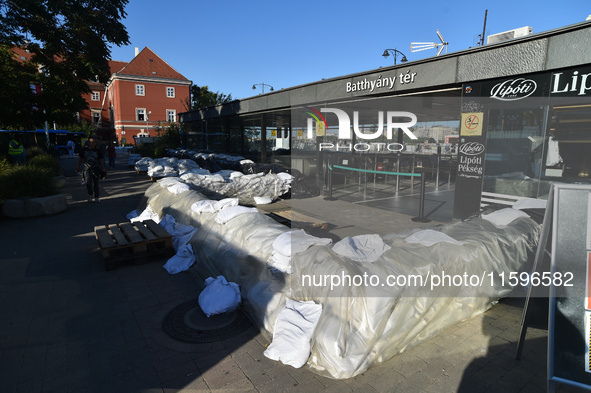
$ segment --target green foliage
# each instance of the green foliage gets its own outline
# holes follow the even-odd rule
[[[1,174],[10,169],[12,166],[8,160],[9,159],[0,159],[0,174]]]
[[[22,1],[0,0],[0,87],[0,100],[3,104],[0,110],[0,125],[4,128],[38,128],[45,120],[65,125],[75,121],[74,114],[88,107],[81,94],[90,92],[86,81],[91,80],[106,83],[110,76],[109,61],[111,45],[124,45],[129,43],[129,35],[121,21],[126,15],[124,8],[129,0],[75,1],[55,1],[33,0]],[[17,61],[11,50],[14,46],[27,48],[32,56],[24,62]],[[30,87],[31,83],[43,86],[42,94],[33,94]],[[42,72],[38,72],[37,65],[43,65]]]
[[[49,169],[29,166],[15,166],[0,172],[0,200],[21,198],[22,197],[42,197],[56,194],[57,192],[53,184],[53,174]]]
[[[26,149],[27,162],[29,162],[34,159],[38,156],[42,155],[47,154],[47,152],[43,147],[35,146],[31,146]]]
[[[96,132],[96,128],[91,124],[84,120],[83,120],[79,123],[73,123],[64,127],[62,127],[70,132],[84,132],[86,137],[88,137],[95,134]]]
[[[228,102],[233,100],[231,94],[226,95],[226,94],[218,92],[213,92],[209,91],[208,86],[200,87],[196,85],[191,85],[192,109],[197,109],[217,105]]]
[[[60,171],[60,166],[59,162],[57,158],[51,155],[47,154],[44,154],[36,156],[29,161],[29,166],[36,168],[47,169],[55,176],[59,175]]]

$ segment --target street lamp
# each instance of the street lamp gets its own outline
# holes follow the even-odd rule
[[[406,62],[408,61],[405,55],[401,52],[396,49],[385,49],[382,55],[385,59],[386,58],[390,55],[390,51],[391,52],[394,58],[394,65],[396,65],[397,58],[397,54],[403,55],[402,56],[401,62]]]
[[[266,93],[265,92],[265,86],[270,87],[270,91],[274,91],[274,90],[273,86],[263,83],[259,83],[261,84],[253,84],[252,89],[255,90],[256,90],[256,86],[261,86],[262,90],[262,94]]]

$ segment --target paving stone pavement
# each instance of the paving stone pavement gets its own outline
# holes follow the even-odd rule
[[[199,295],[199,285],[190,274],[169,275],[162,267],[164,260],[105,271],[93,230],[94,226],[127,221],[124,216],[139,205],[144,191],[151,183],[146,177],[126,168],[124,156],[117,160],[121,169],[110,172],[102,185],[102,203],[88,205],[83,188],[73,172],[74,160],[60,159],[68,177],[64,191],[69,197],[68,211],[52,216],[22,219],[0,218],[0,236],[2,247],[0,264],[0,392],[186,392],[229,391],[260,392],[517,392],[524,393],[545,391],[547,331],[529,328],[521,361],[514,360],[524,301],[517,299],[504,300],[484,314],[447,329],[436,336],[353,378],[337,380],[322,377],[305,368],[296,369],[268,359],[262,353],[269,342],[253,327],[230,339],[207,344],[190,344],[176,341],[162,330],[162,318],[174,307]],[[571,388],[559,387],[561,392],[577,391]]]

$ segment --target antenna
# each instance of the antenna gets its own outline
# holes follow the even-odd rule
[[[445,47],[447,54],[447,47],[449,43],[444,40],[441,34],[437,28],[437,35],[441,43],[425,42],[417,42],[411,43],[411,52],[415,52],[434,48],[438,48],[436,56],[440,55]]]

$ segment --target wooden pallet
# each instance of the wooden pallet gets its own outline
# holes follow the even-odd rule
[[[167,231],[152,220],[147,220],[140,222],[113,224],[95,227],[95,234],[102,252],[106,270],[110,270],[121,264],[130,262],[137,264],[147,263],[149,257],[155,256],[170,255],[174,254],[173,247],[172,237]]]
[[[303,228],[308,227],[320,228],[321,229],[326,230],[328,226],[328,223],[305,215],[296,211],[290,210],[274,211],[269,214],[272,218],[276,219],[278,222],[283,223],[291,227]]]

